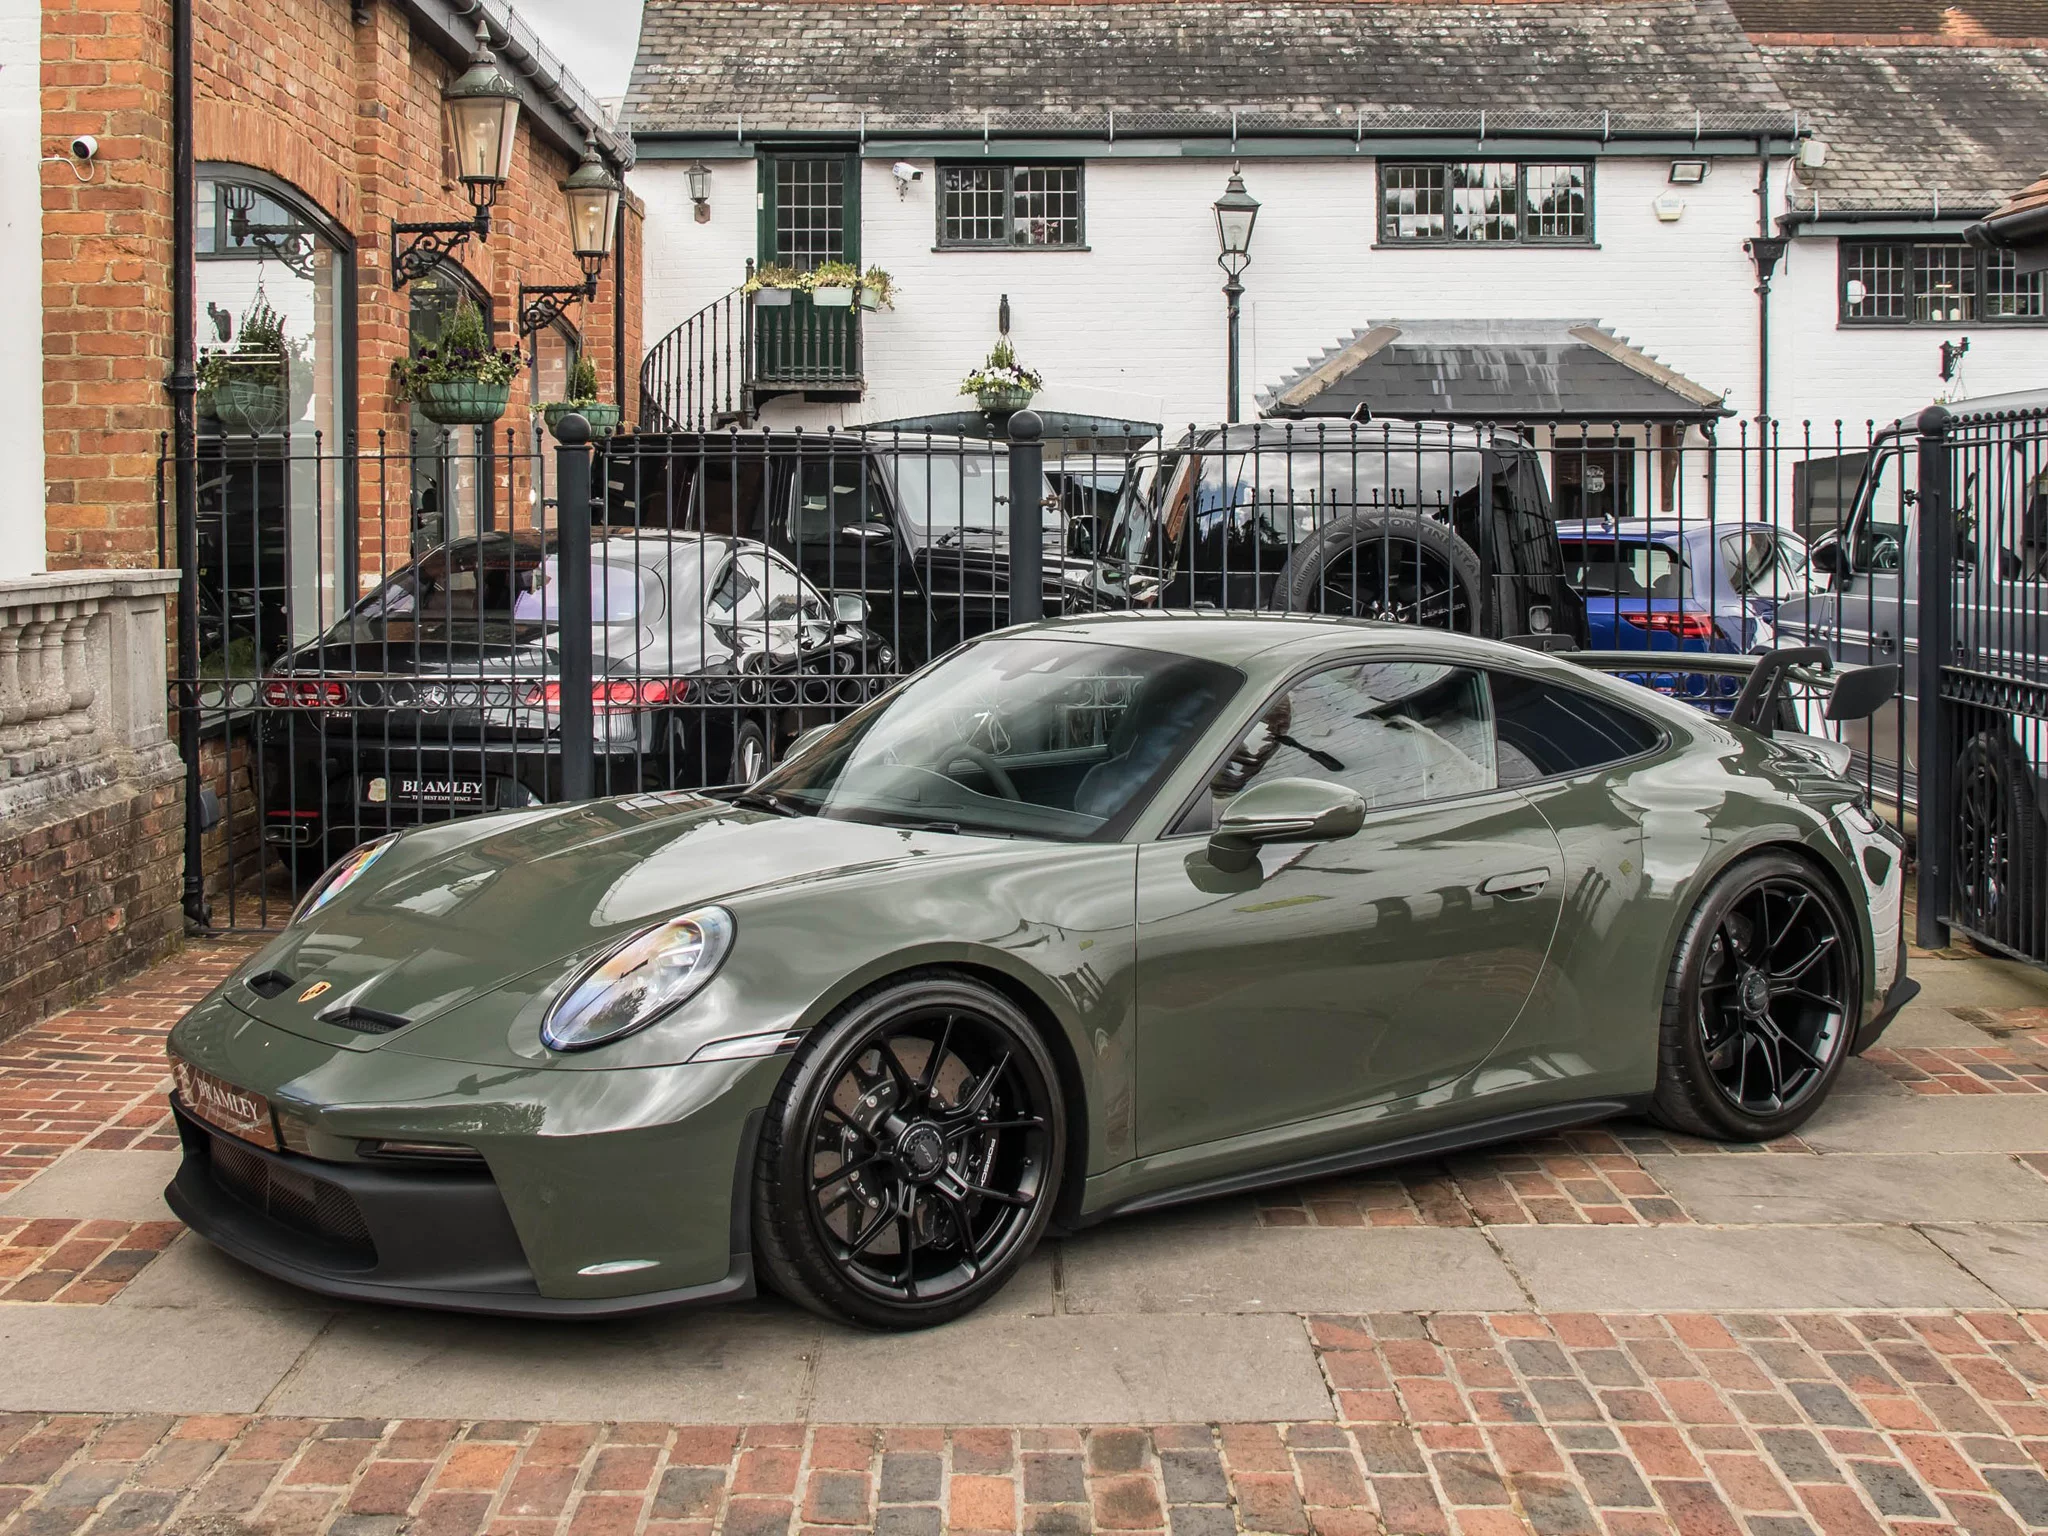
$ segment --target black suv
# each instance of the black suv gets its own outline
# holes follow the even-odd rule
[[[1381,420],[1367,423],[1258,423],[1201,429],[1135,456],[1098,554],[1097,596],[1102,605],[1287,610],[1376,618],[1506,637],[1555,634],[1583,647],[1587,633],[1583,603],[1567,584],[1545,481],[1534,449],[1512,431],[1438,423]]]

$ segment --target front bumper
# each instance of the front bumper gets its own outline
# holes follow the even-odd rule
[[[174,1097],[173,1109],[185,1157],[164,1198],[178,1217],[216,1247],[258,1270],[314,1292],[351,1300],[523,1317],[594,1318],[625,1316],[689,1304],[744,1299],[756,1293],[744,1201],[746,1180],[736,1177],[731,1266],[726,1276],[706,1284],[618,1297],[568,1298],[542,1296],[498,1187],[488,1172],[335,1163],[257,1148],[199,1122]]]

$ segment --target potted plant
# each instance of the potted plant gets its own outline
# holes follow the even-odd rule
[[[751,296],[759,307],[786,307],[791,303],[794,293],[804,287],[804,275],[791,266],[769,263],[752,270],[741,289],[742,293]]]
[[[598,376],[594,363],[587,357],[579,356],[570,369],[565,400],[545,404],[542,408],[543,419],[550,433],[557,432],[561,419],[572,413],[581,414],[588,423],[594,436],[608,436],[619,424],[621,412],[619,406],[604,404],[598,398]]]
[[[852,308],[862,276],[856,267],[843,261],[830,261],[821,264],[805,276],[805,286],[817,308]]]
[[[992,414],[1013,412],[1026,406],[1043,386],[1042,376],[1018,363],[1009,338],[1003,337],[993,347],[981,367],[969,373],[962,381],[960,393],[974,396],[984,411]]]
[[[878,266],[871,266],[860,280],[859,295],[860,304],[867,310],[893,309],[897,290],[891,275]]]
[[[207,350],[197,370],[200,408],[227,432],[266,435],[284,431],[291,417],[292,364],[305,362],[306,342],[287,338],[283,320],[260,293],[243,317],[234,346]]]
[[[420,346],[393,366],[398,400],[414,402],[428,420],[444,426],[492,424],[505,413],[511,385],[522,362],[517,351],[495,348],[476,305],[465,299],[442,322],[437,343]]]

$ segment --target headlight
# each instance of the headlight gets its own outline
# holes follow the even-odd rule
[[[548,1013],[542,1027],[543,1043],[557,1052],[587,1049],[621,1038],[655,1021],[695,995],[714,975],[730,947],[735,928],[731,915],[722,908],[708,906],[639,932],[598,957],[578,973]]]
[[[291,923],[295,924],[309,917],[338,896],[361,876],[395,841],[398,835],[394,833],[358,847],[331,866],[305,895],[293,913]]]

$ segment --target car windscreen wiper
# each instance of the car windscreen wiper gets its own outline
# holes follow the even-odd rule
[[[773,792],[748,790],[732,796],[728,803],[743,808],[761,810],[780,816],[795,817],[810,814],[787,802]]]

